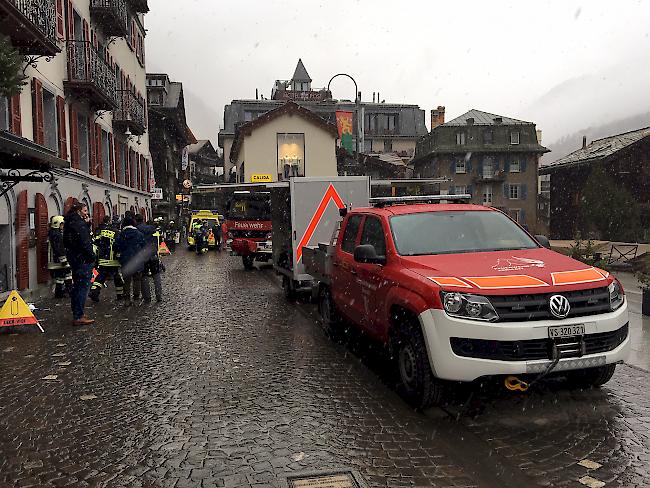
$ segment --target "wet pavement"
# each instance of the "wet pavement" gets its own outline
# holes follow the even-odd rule
[[[387,358],[361,337],[342,345],[329,340],[318,327],[313,304],[285,302],[272,269],[244,271],[239,259],[213,253],[199,257],[181,250],[166,260],[165,302],[128,308],[114,306],[110,289],[101,297],[109,300],[91,308],[90,315],[99,320],[95,326],[77,329],[69,325],[68,302],[39,302],[45,335],[34,329],[0,330],[0,486],[282,487],[287,475],[316,470],[356,469],[371,487],[443,486],[585,486],[577,481],[588,476],[612,486],[646,486],[650,475],[650,374],[633,366],[620,366],[612,381],[600,390],[570,391],[560,382],[548,381],[529,394],[506,394],[499,385],[469,386],[458,391],[458,398],[446,408],[415,412],[397,395]],[[585,459],[601,464],[584,467],[577,463]]]

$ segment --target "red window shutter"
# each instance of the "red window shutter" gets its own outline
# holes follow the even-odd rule
[[[49,274],[47,266],[48,262],[48,234],[49,220],[47,203],[45,197],[40,193],[35,194],[35,208],[37,255],[37,282],[40,284],[47,283],[49,279]]]
[[[124,184],[127,186],[131,186],[131,151],[130,149],[126,149],[125,160],[124,162],[125,166],[125,179]]]
[[[76,110],[71,106],[70,109],[70,118],[69,122],[70,126],[70,137],[71,141],[70,145],[71,157],[71,167],[78,169],[80,168],[80,151],[79,146],[78,123],[78,115]]]
[[[99,178],[104,178],[104,169],[103,150],[102,143],[103,145],[102,136],[102,131],[101,127],[97,124],[95,124],[96,148],[96,173]]]
[[[96,175],[97,162],[96,145],[96,141],[95,130],[96,124],[93,123],[91,118],[89,116],[88,120],[89,134],[89,173],[92,175]]]
[[[110,132],[108,136],[108,140],[109,148],[108,146],[109,160],[109,169],[110,173],[109,178],[111,182],[116,182],[115,163],[114,148],[115,148],[113,136]]]
[[[74,29],[74,13],[72,4],[72,0],[67,0],[67,32],[68,40],[75,40]]]
[[[93,221],[93,228],[96,230],[102,222],[102,221],[105,216],[105,211],[103,203],[99,202],[95,202],[93,205],[93,213],[92,217]]]
[[[43,103],[43,97],[42,82],[36,78],[32,78],[32,97],[33,119],[33,138],[34,142],[40,145],[44,145],[44,126]]]
[[[57,95],[56,99],[57,119],[59,142],[59,158],[67,160],[68,156],[67,151],[67,139],[65,117],[65,102],[63,97]]]
[[[14,135],[22,136],[21,119],[20,94],[17,94],[12,96],[10,100],[11,112],[10,130]]]
[[[56,34],[59,39],[63,39],[64,35],[64,19],[63,4],[63,0],[56,0]]]
[[[115,181],[120,183],[120,180],[122,168],[122,144],[114,138],[115,166]]]
[[[86,70],[85,68],[86,81],[90,81],[91,77],[91,45],[90,40],[89,25],[87,21],[83,19],[83,31],[84,39],[86,42],[84,46],[85,52],[85,58]]]
[[[18,290],[23,290],[29,287],[29,261],[28,256],[29,240],[27,190],[23,190],[18,194],[16,213],[16,277]]]

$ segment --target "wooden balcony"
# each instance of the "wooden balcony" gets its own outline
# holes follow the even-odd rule
[[[128,129],[133,135],[142,135],[146,130],[145,111],[143,102],[137,98],[133,93],[127,90],[119,90],[117,98],[118,100],[118,107],[113,113],[113,127],[124,133]]]
[[[91,0],[90,7],[91,18],[95,24],[100,25],[103,31],[106,36],[121,37],[126,37],[128,32],[127,9],[126,0]]]
[[[0,33],[9,37],[10,41],[22,54],[33,55],[54,56],[61,51],[57,43],[56,30],[56,15],[55,0],[0,0]]]
[[[476,183],[480,183],[501,182],[505,180],[506,176],[505,172],[502,170],[491,172],[484,172],[474,176],[472,180]]]
[[[68,41],[67,45],[68,57],[68,80],[64,81],[64,87],[68,93],[84,98],[88,101],[92,109],[112,111],[118,106],[117,91],[117,81],[115,73],[105,60],[89,41]]]

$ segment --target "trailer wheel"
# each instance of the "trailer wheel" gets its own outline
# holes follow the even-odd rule
[[[322,286],[319,291],[318,304],[319,311],[322,321],[324,330],[329,337],[335,337],[339,330],[340,318],[338,314],[332,298],[330,289],[326,286]]]
[[[247,256],[242,256],[242,259],[243,265],[246,270],[252,270],[254,266],[253,267],[254,258],[251,254]]]
[[[610,380],[615,372],[616,364],[610,364],[604,366],[580,370],[570,371],[567,374],[567,378],[572,386],[580,388],[596,388],[602,386]]]
[[[287,276],[283,276],[282,281],[282,285],[285,297],[288,301],[292,301],[296,299],[295,281]]]
[[[417,408],[422,408],[432,405],[442,403],[447,392],[448,386],[445,382],[435,377],[432,372],[423,336],[419,324],[411,323],[401,328],[397,342],[394,346],[401,386],[402,394],[408,402]]]

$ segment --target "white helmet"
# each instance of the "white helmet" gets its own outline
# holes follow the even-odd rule
[[[59,229],[60,227],[64,222],[64,217],[60,215],[57,215],[52,217],[50,223],[50,227],[54,229]]]

